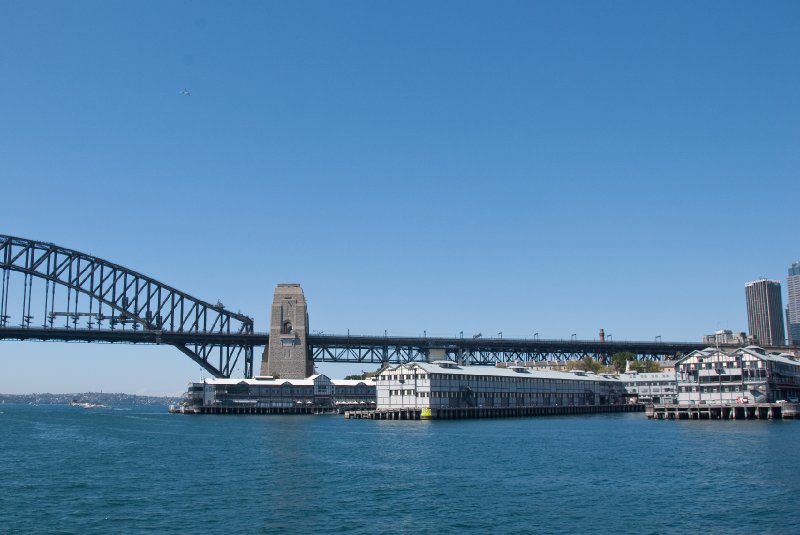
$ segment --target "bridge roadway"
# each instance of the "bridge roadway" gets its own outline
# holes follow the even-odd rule
[[[640,359],[666,359],[704,347],[701,343],[666,342],[530,339],[412,337],[314,334],[306,337],[312,359],[317,362],[360,363],[395,363],[427,360],[431,358],[447,358],[468,364],[493,365],[499,362],[561,360],[575,360],[588,356],[606,361],[616,352],[630,351]],[[144,329],[83,329],[28,327],[2,327],[0,331],[0,340],[23,340],[147,344],[165,344],[179,346],[190,344],[234,345],[249,348],[268,345],[268,333],[179,332]]]
[[[678,353],[684,354],[705,347],[700,343],[608,341],[590,340],[485,338],[400,337],[384,336],[318,335],[309,335],[308,342],[315,362],[390,362],[394,363],[427,360],[435,355],[467,364],[480,365],[493,365],[499,362],[562,360],[575,360],[588,356],[607,362],[614,353],[626,351],[633,353],[637,358],[662,360],[672,358]]]

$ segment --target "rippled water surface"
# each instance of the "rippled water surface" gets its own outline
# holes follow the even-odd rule
[[[165,409],[84,409],[59,406],[0,405],[0,533],[441,533],[800,533],[800,453],[800,421],[679,421],[649,421],[641,414],[421,422],[351,421],[335,416],[196,416],[167,414]]]

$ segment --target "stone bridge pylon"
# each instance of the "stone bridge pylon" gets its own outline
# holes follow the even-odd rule
[[[271,312],[269,343],[264,350],[261,367],[261,375],[285,379],[303,379],[314,374],[314,365],[308,343],[308,316],[306,300],[300,284],[278,284],[275,291]]]

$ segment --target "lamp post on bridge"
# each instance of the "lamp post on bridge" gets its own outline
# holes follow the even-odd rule
[[[539,334],[540,333],[536,332],[534,334],[534,340],[537,341],[538,341],[538,338]]]
[[[658,335],[655,337],[655,341],[657,342],[661,342],[662,337],[660,336],[662,335]]]
[[[576,333],[572,333],[574,334],[571,334],[571,341],[576,341],[576,335],[577,337]]]

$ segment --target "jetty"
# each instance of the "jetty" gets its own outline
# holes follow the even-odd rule
[[[800,418],[800,403],[761,403],[693,404],[650,404],[645,406],[645,413],[649,419],[660,420],[729,420],[792,419]]]
[[[496,418],[569,415],[629,412],[640,412],[644,411],[644,406],[639,404],[615,404],[613,405],[587,405],[553,406],[511,407],[479,407],[457,408],[422,408],[416,407],[345,411],[344,416],[348,419],[399,420],[465,419],[470,418]]]

